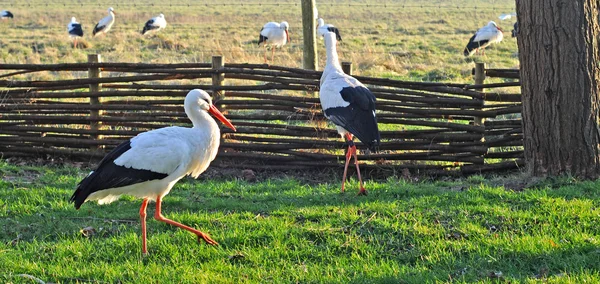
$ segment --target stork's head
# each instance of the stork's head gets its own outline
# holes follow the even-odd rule
[[[71,19],[71,23],[76,23],[76,17],[72,17]]]
[[[113,7],[109,7],[108,9],[108,13],[111,14],[111,13],[116,14],[114,11],[114,8]]]
[[[162,14],[159,14],[159,17],[164,19],[164,14],[160,13]]]
[[[317,23],[317,28],[324,26],[324,20],[322,18],[318,18]]]
[[[289,35],[288,28],[289,30],[289,24],[285,21],[284,21],[280,23],[281,27],[284,29],[286,36],[287,42],[291,42]]]
[[[502,29],[499,27],[498,26],[494,21],[490,21],[487,25],[488,26],[493,27],[502,32]]]
[[[194,89],[189,92],[186,96],[184,103],[184,107],[186,112],[191,111],[195,108],[199,108],[200,110],[205,111],[211,114],[228,127],[235,131],[237,130],[230,121],[212,104],[212,100],[209,94],[203,90],[199,89]]]

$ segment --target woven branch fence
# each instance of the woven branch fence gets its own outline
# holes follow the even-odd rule
[[[223,127],[221,149],[213,166],[258,169],[296,170],[343,166],[345,144],[332,125],[323,117],[317,93],[322,72],[262,64],[224,64],[222,57],[216,55],[211,63],[154,64],[128,63],[102,63],[99,55],[90,55],[87,63],[49,64],[0,64],[0,154],[4,157],[51,157],[64,156],[71,159],[95,162],[118,144],[141,132],[172,125],[191,126],[183,110],[183,100],[189,89],[200,88],[212,93],[215,105],[222,110],[238,129],[235,133]],[[510,169],[522,166],[523,149],[520,94],[507,92],[503,88],[518,87],[519,83],[509,79],[504,83],[484,84],[485,76],[518,79],[518,71],[489,69],[479,63],[474,70],[475,84],[456,84],[412,82],[357,76],[377,97],[377,113],[382,142],[377,153],[360,152],[359,159],[368,173],[375,171],[401,171],[405,169],[431,174],[466,174],[492,170]],[[36,80],[31,77],[39,74],[59,78],[69,77],[74,79]],[[343,63],[345,71],[351,74],[351,64]],[[498,92],[483,92],[490,88]]]

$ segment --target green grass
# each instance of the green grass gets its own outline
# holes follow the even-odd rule
[[[599,182],[578,182],[566,178],[537,184],[537,188],[520,192],[494,185],[495,181],[478,176],[456,181],[427,181],[411,183],[394,178],[366,183],[371,194],[367,197],[355,197],[356,181],[351,182],[348,193],[340,194],[339,183],[308,184],[291,178],[273,178],[254,183],[237,180],[187,180],[179,183],[165,199],[162,212],[168,217],[208,232],[221,246],[215,247],[197,243],[191,234],[151,219],[148,223],[148,257],[141,257],[138,215],[140,201],[126,197],[109,205],[85,204],[78,212],[67,201],[77,183],[87,173],[73,167],[41,167],[17,166],[0,161],[0,282],[33,283],[18,274],[28,274],[47,281],[64,283],[77,281],[163,283],[291,283],[415,283],[438,282],[492,282],[500,280],[515,282],[535,282],[545,280],[556,283],[600,282],[598,263],[600,256],[600,199]],[[79,230],[90,225],[98,232],[89,238],[83,237]]]

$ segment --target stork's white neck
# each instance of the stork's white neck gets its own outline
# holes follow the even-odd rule
[[[193,128],[197,128],[210,131],[211,132],[215,130],[215,129],[219,129],[217,124],[213,118],[208,114],[208,112],[201,109],[197,106],[185,106],[185,111],[188,117],[191,121],[193,125]]]
[[[324,72],[324,74],[337,71],[343,73],[339,60],[337,52],[336,45],[337,41],[334,33],[328,32],[324,34],[324,38],[327,56],[326,66]]]

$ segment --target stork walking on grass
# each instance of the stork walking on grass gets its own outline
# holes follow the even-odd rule
[[[93,30],[93,36],[95,36],[101,34],[105,34],[110,30],[113,25],[115,21],[115,13],[113,7],[109,7],[108,10],[108,16],[105,17],[100,20],[96,25]]]
[[[218,245],[208,235],[200,231],[168,219],[161,214],[161,206],[163,197],[167,195],[176,182],[186,175],[196,177],[206,170],[217,154],[220,138],[220,130],[214,119],[210,117],[209,112],[228,127],[235,131],[235,127],[231,123],[212,103],[210,96],[204,91],[196,89],[189,92],[186,97],[184,103],[185,112],[193,124],[193,128],[177,127],[167,127],[142,133],[118,146],[103,158],[99,166],[80,182],[70,201],[74,202],[77,209],[86,201],[97,200],[99,204],[111,203],[124,194],[131,195],[143,199],[140,211],[140,215],[142,231],[142,253],[147,255],[146,236],[146,208],[150,200],[156,201],[155,219],[178,227],[191,232],[195,234],[209,244]]]
[[[260,33],[258,45],[260,46],[261,43],[266,47],[267,44],[271,45],[272,54],[271,61],[273,61],[274,57],[274,52],[275,48],[281,47],[290,41],[289,32],[289,24],[285,21],[280,23],[272,22],[266,23],[261,30]],[[267,61],[266,49],[265,48],[264,59],[265,64]]]
[[[167,23],[163,14],[162,13],[158,16],[152,18],[146,22],[144,27],[141,33],[143,35],[153,33],[155,33],[167,27]]]
[[[494,43],[498,43],[502,41],[503,37],[503,33],[502,29],[498,27],[494,21],[490,21],[487,25],[479,29],[470,39],[468,43],[463,52],[465,56],[471,56],[476,52],[481,49],[483,55],[484,53],[484,49],[488,46]]]
[[[77,42],[78,38],[83,37],[83,30],[81,24],[77,22],[75,17],[72,17],[70,22],[67,27],[69,36],[73,39],[73,48],[77,48]]]
[[[351,158],[354,157],[360,188],[358,195],[366,195],[366,191],[363,185],[356,152],[356,147],[353,141],[353,136],[355,136],[370,150],[375,151],[380,142],[380,134],[378,128],[375,107],[376,97],[363,84],[356,79],[344,73],[339,62],[336,46],[336,33],[324,30],[319,30],[319,34],[323,35],[327,54],[327,62],[320,81],[320,101],[326,118],[330,120],[336,125],[338,133],[346,140],[348,147],[342,182],[342,192],[344,192],[348,166]]]

